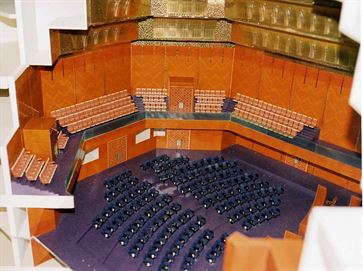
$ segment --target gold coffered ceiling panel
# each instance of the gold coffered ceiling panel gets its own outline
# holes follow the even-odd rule
[[[104,46],[109,45],[125,42],[130,42],[137,39],[137,22],[125,22],[123,23],[114,24],[95,27],[91,27],[85,31],[71,31],[63,30],[59,31],[60,39],[60,51],[61,55],[67,54],[79,51],[84,50],[92,49]]]
[[[87,0],[88,16],[88,21],[89,25],[105,24],[109,23],[123,21],[142,17],[151,16],[150,5],[150,0]]]
[[[340,4],[330,4],[326,6],[327,1],[319,0],[195,0],[88,0],[89,29],[85,31],[67,31],[61,30],[52,36],[52,46],[55,58],[58,53],[65,54],[111,44],[123,42],[179,42],[184,44],[188,42],[213,43],[224,42],[230,45],[236,44],[259,48],[263,50],[351,72],[354,68],[359,45],[340,33],[338,27]]]

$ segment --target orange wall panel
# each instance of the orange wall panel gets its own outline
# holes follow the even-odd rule
[[[195,47],[192,48],[179,46],[165,46],[166,68],[166,72],[167,78],[172,77],[191,77],[196,78],[198,75],[198,59],[199,49]]]
[[[107,94],[119,91],[123,89],[128,89],[130,84],[131,71],[130,70],[130,45],[128,44],[121,45],[112,47],[102,50],[103,59],[104,65],[104,81],[105,93]]]
[[[58,222],[59,220],[59,213],[56,211],[52,209],[34,208],[29,208],[27,209],[28,213],[29,224],[30,234],[32,236],[36,236],[55,230]]]
[[[231,82],[231,77],[233,61],[233,48],[223,48],[213,47],[211,48],[207,47],[205,48],[201,48],[200,60],[199,63],[200,67],[198,89],[225,90],[227,94],[230,88]]]
[[[249,139],[237,135],[236,138],[236,142],[235,140],[236,144],[237,144],[246,148],[251,149],[253,148],[254,142]]]
[[[222,136],[223,136],[222,131],[211,131],[195,130],[191,130],[191,136],[190,149],[195,150],[221,150]]]
[[[240,46],[236,46],[235,49],[233,69],[233,74],[231,88],[231,96],[234,97],[238,93],[239,93],[253,97],[257,97],[260,83],[261,73],[261,63],[263,55],[263,52],[255,49]]]
[[[296,68],[293,85],[291,99],[290,110],[298,112],[314,118],[318,119],[318,126],[320,126],[322,119],[324,111],[326,100],[327,92],[329,84],[330,78],[330,73],[316,68],[308,67],[304,65],[296,64]]]
[[[279,151],[266,146],[260,144],[255,142],[253,145],[253,150],[258,152],[264,155],[279,161],[281,161],[282,157],[282,153]]]
[[[53,256],[44,246],[34,239],[31,239],[31,243],[33,258],[34,266],[37,266],[55,257],[53,257]]]
[[[74,86],[75,80],[73,58],[60,58],[55,64],[52,68],[44,68],[40,69],[43,99],[43,107],[45,116],[50,116],[50,112],[59,108],[65,107],[76,103],[76,95]]]
[[[288,62],[288,61],[266,55],[263,55],[262,68],[258,98],[269,103],[279,106],[287,108],[289,107],[291,91],[291,87],[293,79],[294,71],[294,63]]]
[[[230,132],[226,131],[222,131],[222,137],[221,148],[222,150],[231,146],[235,144],[236,144],[236,135]]]
[[[18,108],[19,124],[21,128],[25,126],[26,122],[32,117],[40,117],[43,113],[43,105],[42,107],[43,100],[42,96],[40,74],[37,68],[30,67],[29,66],[15,82],[16,92],[16,96]]]
[[[70,57],[62,57],[50,68],[40,68],[41,86],[43,98],[43,107],[45,116],[50,116],[51,111],[110,93],[124,89],[129,89],[130,85],[130,44],[120,44],[118,45],[109,47],[75,55]]]
[[[105,94],[104,83],[104,68],[102,55],[99,51],[95,51],[87,54],[74,57],[75,81],[75,88],[77,103],[85,101],[96,98]]]
[[[352,81],[352,78],[348,76],[344,76],[336,73],[332,73],[328,91],[324,116],[321,127],[320,139],[353,151],[359,151],[361,147],[358,147],[359,138],[361,135],[361,118],[348,104]]]
[[[131,64],[131,89],[133,94],[136,88],[164,88],[167,84],[165,72],[165,46],[153,46],[131,45],[131,55],[132,59]]]
[[[88,152],[95,149],[95,148],[99,148],[99,159],[96,160],[83,165],[82,166],[80,171],[79,180],[83,180],[87,177],[100,172],[110,167],[116,165],[113,163],[109,164],[109,151],[108,144],[120,138],[127,137],[127,147],[126,160],[132,159],[137,156],[155,149],[156,145],[156,138],[152,136],[152,130],[151,133],[151,138],[145,141],[136,144],[135,140],[136,134],[146,129],[143,121],[137,123],[126,126],[101,135],[88,140],[85,143],[85,151]]]
[[[24,147],[24,144],[22,136],[22,132],[20,128],[18,128],[11,139],[7,145],[7,152],[8,156],[9,166],[10,167],[14,164],[21,151]]]

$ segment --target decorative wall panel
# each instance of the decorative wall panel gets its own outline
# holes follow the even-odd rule
[[[351,77],[338,74],[331,74],[331,77],[326,100],[326,105],[321,126],[320,140],[321,139],[350,150],[359,151],[360,147],[361,127],[361,118],[348,104],[352,81]]]
[[[289,107],[290,101],[291,91],[291,87],[293,80],[295,63],[290,62],[279,58],[275,58],[271,56],[264,55],[262,59],[262,68],[261,75],[258,98],[272,104],[287,108]]]
[[[170,77],[169,90],[169,112],[194,112],[194,82],[193,78],[187,77]]]
[[[330,80],[330,72],[311,67],[308,67],[304,65],[296,64],[295,69],[294,79],[292,87],[292,94],[290,104],[290,109],[297,112],[316,118],[318,121],[318,126],[320,126],[323,117],[326,100],[327,92]]]
[[[128,20],[139,17],[150,16],[150,0],[130,0],[126,1],[114,0],[87,0],[88,14],[88,21],[90,25],[110,23],[113,22]]]
[[[121,163],[127,160],[127,136],[124,136],[117,139],[112,140],[107,143],[107,151],[108,163],[108,167],[111,167]]]
[[[18,108],[19,122],[21,129],[31,117],[40,117],[43,113],[43,109],[42,105],[43,101],[41,89],[41,84],[39,71],[32,67],[28,67],[19,78],[15,81],[17,104]]]
[[[75,103],[124,89],[128,89],[130,85],[131,74],[130,67],[130,44],[124,44],[93,51],[70,57],[65,57],[61,58],[55,63],[53,67],[40,69],[41,86],[43,98],[43,107],[45,116],[50,116],[50,111],[63,107],[71,105]]]
[[[191,131],[189,130],[167,130],[167,148],[172,149],[190,149],[190,135]]]
[[[237,92],[252,97],[258,97],[258,92],[260,84],[261,75],[262,69],[261,70],[262,65],[261,65],[263,58],[263,52],[254,49],[237,46],[235,49],[234,56],[233,73],[231,87],[231,96],[234,97]]]
[[[233,58],[233,48],[201,48],[199,66],[199,80],[197,85],[199,89],[224,90],[228,94],[230,87],[232,70]]]
[[[140,46],[132,45],[131,48],[132,59],[131,66],[131,89],[133,93],[136,88],[166,88],[167,84],[165,74],[165,47],[159,46]]]
[[[76,101],[77,103],[85,101],[96,98],[105,94],[104,87],[104,69],[102,56],[99,52],[95,52],[91,54],[86,54],[74,57],[75,85]]]

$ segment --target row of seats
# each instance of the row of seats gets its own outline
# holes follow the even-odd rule
[[[34,155],[28,167],[25,172],[25,177],[26,175],[27,180],[32,181],[36,181],[41,172],[42,169],[45,163],[45,161],[39,157],[38,157],[35,155]]]
[[[113,109],[109,111],[84,119],[69,124],[67,128],[70,133],[75,133],[86,129],[118,118],[131,114],[137,111],[134,104],[129,104],[127,105]]]
[[[50,184],[55,174],[56,170],[58,166],[55,162],[50,160],[51,159],[47,159],[44,166],[42,171],[40,172],[39,179],[43,184]]]
[[[143,214],[144,217],[152,217],[156,214],[163,208],[171,202],[171,198],[166,195],[160,196],[156,194],[151,191],[146,191],[132,199],[125,207],[119,207],[115,205],[116,209],[117,210],[113,212],[116,214],[113,218],[108,220],[101,228],[101,233],[104,237],[108,238],[125,222],[134,214],[139,211]],[[144,212],[139,209],[145,207]],[[133,227],[130,231],[137,230]]]
[[[219,257],[223,254],[225,246],[226,239],[228,236],[228,234],[227,233],[223,233],[212,246],[207,252],[206,257],[206,259],[209,263],[214,264]]]
[[[200,89],[196,89],[195,92],[195,96],[225,96],[225,91],[223,90],[214,90]]]
[[[93,117],[111,110],[122,107],[132,104],[131,98],[130,96],[126,96],[126,97],[95,106],[91,108],[71,114],[62,117],[57,119],[59,123],[62,127],[66,127],[77,121],[86,119],[92,117]]]
[[[276,207],[271,207],[260,211],[258,211],[253,214],[251,214],[243,220],[242,224],[242,228],[247,231],[258,224],[261,224],[266,221],[269,221],[270,219],[278,217],[280,214],[280,209]]]
[[[284,191],[283,186],[273,186],[263,179],[259,178],[258,174],[245,172],[237,166],[236,161],[227,161],[220,157],[211,157],[198,160],[193,162],[172,164],[173,160],[166,158],[156,157],[154,164],[150,165],[159,176],[160,180],[164,182],[170,180],[178,189],[183,194],[191,193],[195,199],[200,200],[205,208],[209,208],[213,206],[217,213],[222,214],[227,213],[227,218],[232,224],[244,218],[245,225],[256,212],[264,215],[263,218],[259,218],[258,223],[269,220],[275,214],[270,212],[271,209],[279,205],[281,201],[279,197]],[[256,225],[253,222],[249,222],[252,226]],[[185,157],[182,161],[189,161]]]
[[[151,184],[147,182],[141,182],[134,185],[129,189],[120,194],[104,207],[100,214],[96,215],[96,216],[92,221],[92,226],[96,229],[101,228],[111,217],[119,212],[124,211],[123,209],[128,209],[125,207],[132,207],[132,205],[126,206],[131,203],[137,197],[145,192],[149,193],[143,196],[145,201],[152,200],[158,196],[157,190],[152,189],[149,191]]]
[[[206,246],[214,237],[214,233],[210,229],[206,229],[203,233],[200,234],[198,238],[193,244],[186,256],[185,256],[183,261],[181,265],[181,270],[186,271],[190,271],[194,263],[198,257],[199,257]]]
[[[219,113],[223,111],[222,110],[223,103],[221,104],[210,104],[198,102],[195,105],[195,112],[215,113]]]
[[[222,112],[222,109],[225,97],[225,93],[224,91],[214,90],[195,90],[195,112],[199,112],[216,113]]]
[[[11,168],[11,172],[13,176],[17,178],[21,178],[24,174],[30,163],[33,159],[35,155],[30,153],[31,152],[24,150],[26,149],[22,149],[21,153],[20,153],[15,162]]]
[[[166,252],[162,258],[161,263],[158,270],[170,270],[173,263],[175,259],[181,252],[181,251],[196,233],[204,226],[206,221],[204,217],[198,215],[194,220],[190,221],[186,226],[179,234]],[[165,243],[161,245],[160,249],[165,245],[170,238],[170,236],[165,242]],[[155,258],[158,256],[157,252]]]
[[[142,221],[151,221],[147,227],[144,227],[136,239],[136,240],[131,246],[128,253],[131,257],[136,258],[143,249],[152,236],[156,231],[158,229],[165,223],[171,219],[179,212],[181,208],[180,204],[173,202],[170,206],[166,207],[160,211],[158,215],[154,215],[153,217],[148,217],[143,215],[138,219],[142,219]],[[128,244],[129,240],[135,235],[142,226],[142,224],[136,221],[132,223],[130,227],[121,235],[118,240],[120,244],[124,246]],[[143,223],[146,224],[146,222]]]
[[[167,94],[167,90],[165,89],[136,88],[136,96],[137,98],[141,98],[144,110],[147,111],[166,112],[168,107],[167,104],[166,100]]]
[[[73,105],[55,110],[51,112],[51,116],[57,119],[69,115],[74,114],[78,112],[93,108],[106,103],[112,102],[112,101],[120,99],[127,96],[128,94],[126,89],[121,91],[106,95],[93,99]]]
[[[21,152],[15,162],[11,168],[12,175],[16,178],[22,178],[25,173],[26,180],[33,182],[39,179],[42,184],[49,184],[52,180],[57,168],[57,166],[54,162],[49,160],[50,159],[45,160],[29,152],[24,149],[23,148]]]
[[[282,135],[293,138],[297,135],[297,133],[302,131],[305,125],[313,128],[316,126],[317,120],[299,113],[288,110],[244,95],[237,93],[237,104],[234,109],[233,116],[246,120],[257,125],[273,131]]]
[[[136,88],[136,96],[141,96],[145,97],[150,96],[167,96],[168,94],[167,89],[155,88]]]
[[[158,238],[153,242],[145,256],[143,263],[147,266],[153,265],[154,261],[158,256],[161,249],[175,232],[184,225],[188,223],[192,219],[194,215],[193,211],[189,209],[185,210],[176,217],[162,228]],[[194,222],[199,224],[203,223],[203,219],[197,219],[197,222]],[[204,221],[205,224],[205,218]]]
[[[313,118],[297,112],[289,110],[285,108],[274,105],[248,96],[237,93],[236,100],[237,102],[242,103],[263,109],[264,110],[295,120],[304,124],[312,128],[316,127],[317,121],[317,119]]]
[[[61,131],[58,135],[57,139],[57,143],[58,149],[62,150],[65,149],[69,139],[70,138],[63,133]]]

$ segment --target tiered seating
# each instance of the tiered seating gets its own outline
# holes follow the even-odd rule
[[[57,139],[57,143],[58,149],[65,149],[66,146],[69,139],[70,138],[66,136],[66,135],[61,132],[60,132]]]
[[[202,112],[215,113],[222,112],[222,108],[224,103],[225,95],[225,94],[224,90],[195,90],[195,112]]]
[[[248,173],[243,171],[238,167],[236,161],[225,161],[223,157],[213,157],[205,158],[189,163],[189,158],[181,156],[175,159],[170,159],[167,155],[162,155],[150,161],[143,162],[140,166],[143,170],[153,169],[162,182],[170,181],[179,188],[182,194],[186,194],[190,193],[198,200],[200,200],[205,208],[209,208],[213,206],[219,214],[227,213],[227,219],[232,224],[242,219],[242,227],[246,230],[280,215],[280,209],[276,207],[280,204],[279,195],[283,193],[284,189],[280,186],[271,186],[267,181],[259,179],[258,174]]]
[[[66,127],[71,134],[88,128],[135,112],[136,111],[135,106],[126,90],[99,97],[91,100],[56,110],[51,112],[51,115],[56,118],[61,126]]]
[[[167,90],[165,89],[149,88],[136,88],[136,97],[138,97],[142,98],[143,105],[145,111],[160,111],[164,112],[167,111]]]
[[[295,137],[304,127],[304,125],[314,128],[317,124],[317,120],[299,113],[261,101],[251,97],[238,93],[236,99],[237,103],[233,115],[275,132],[291,138]]]
[[[57,164],[56,164],[48,159],[47,160],[43,168],[43,169],[39,175],[39,180],[44,184],[50,184],[52,180],[57,168]]]
[[[16,160],[14,164],[11,168],[11,172],[13,176],[17,178],[21,178],[24,174],[30,163],[34,157],[34,154],[32,154],[24,149],[23,148],[20,154]]]
[[[306,229],[308,221],[308,218],[311,211],[314,206],[323,206],[325,203],[327,195],[327,188],[321,185],[318,185],[314,200],[310,209],[302,221],[300,222],[299,227],[298,233],[300,236],[304,236],[305,234]]]
[[[45,163],[45,161],[39,157],[38,157],[34,155],[25,173],[26,178],[30,181],[36,181]]]
[[[206,258],[209,263],[215,263],[218,257],[219,258],[221,256],[224,251],[226,239],[228,236],[228,234],[227,233],[223,233],[217,241],[213,244],[211,248],[207,253],[207,254]]]

